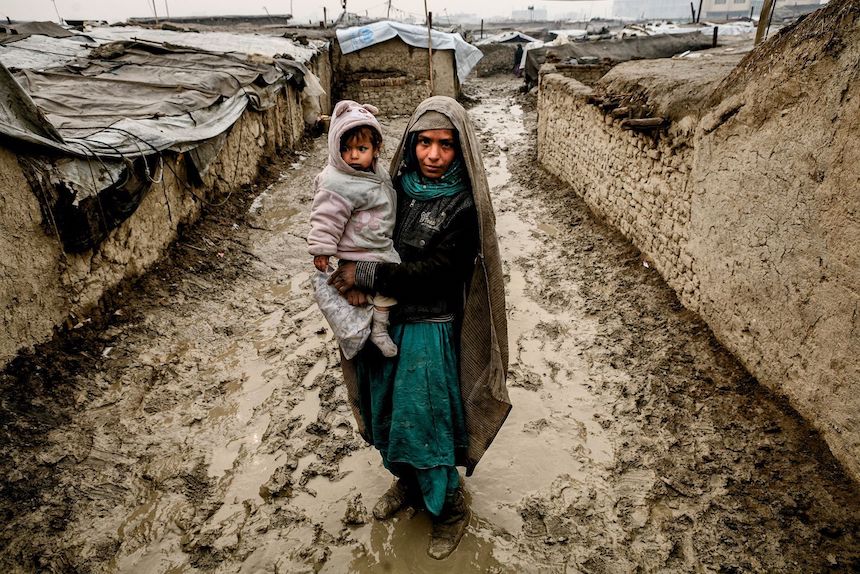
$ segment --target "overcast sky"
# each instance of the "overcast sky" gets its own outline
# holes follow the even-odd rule
[[[151,0],[53,0],[1,0],[0,5],[0,16],[21,20],[57,20],[57,10],[61,17],[71,19],[101,19],[119,21],[131,16],[152,16],[153,9]],[[238,0],[154,0],[160,17],[164,15],[168,7],[171,16],[230,14],[265,14],[267,9],[270,14],[293,13],[297,21],[306,23],[311,19],[318,21],[322,19],[322,7],[326,6],[330,19],[341,12],[341,0]],[[508,0],[427,0],[429,9],[434,15],[434,21],[444,23],[445,14],[472,13],[487,19],[493,16],[510,17],[512,10],[525,10],[529,4],[538,9],[545,9],[552,18],[574,11],[584,16],[604,16],[609,14],[610,0],[536,2]],[[388,0],[348,0],[347,9],[352,12],[378,17],[385,17]],[[392,0],[392,17],[399,11],[423,18],[424,0]]]

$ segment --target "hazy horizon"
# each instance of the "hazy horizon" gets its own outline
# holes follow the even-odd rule
[[[292,13],[297,24],[322,21],[325,6],[329,20],[336,18],[342,11],[341,0],[310,1],[306,0],[262,0],[252,3],[233,0],[154,0],[159,18],[164,18],[168,12],[172,17],[191,16],[288,14]],[[0,17],[16,20],[58,20],[58,15],[64,19],[84,19],[122,21],[130,17],[153,17],[153,3],[149,0],[135,0],[119,3],[113,0],[18,0],[6,0],[0,8]],[[480,18],[509,18],[514,10],[526,10],[528,6],[534,6],[535,11],[546,11],[549,18],[558,18],[567,15],[584,18],[606,16],[611,12],[611,0],[535,2],[504,0],[477,0],[467,4],[457,0],[427,0],[429,10],[434,13],[434,21],[444,22],[445,17],[460,14],[474,14]],[[347,11],[374,17],[386,17],[388,0],[347,0]],[[391,0],[391,17],[401,19],[410,16],[423,21],[424,0]]]

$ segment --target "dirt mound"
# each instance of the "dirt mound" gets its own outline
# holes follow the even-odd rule
[[[610,70],[600,81],[597,91],[606,94],[620,94],[625,96],[623,106],[646,105],[655,115],[678,121],[689,115],[700,117],[710,108],[709,102],[714,89],[740,61],[741,55],[737,53],[707,53],[698,58],[667,59],[626,62]]]
[[[726,78],[714,93],[710,104],[715,105],[732,95],[746,90],[753,83],[757,91],[767,95],[765,109],[782,109],[780,104],[792,101],[787,96],[792,96],[790,88],[777,89],[781,84],[810,83],[817,80],[826,85],[834,75],[849,78],[857,74],[857,54],[860,43],[860,30],[857,25],[860,14],[860,0],[832,0],[823,8],[782,29],[769,40],[747,55]]]

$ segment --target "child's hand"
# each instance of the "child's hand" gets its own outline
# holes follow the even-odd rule
[[[329,263],[330,257],[326,255],[316,255],[313,261],[314,265],[319,271],[324,272],[327,270]]]

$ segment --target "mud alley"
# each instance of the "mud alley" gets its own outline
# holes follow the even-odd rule
[[[488,572],[494,573],[773,572],[854,572],[860,569],[857,412],[857,183],[858,82],[860,2],[833,0],[799,17],[783,3],[766,0],[778,23],[758,45],[749,1],[740,16],[707,14],[702,18],[723,30],[666,31],[666,22],[627,24],[623,38],[609,15],[581,38],[552,44],[533,23],[470,26],[465,38],[433,50],[430,82],[425,82],[429,54],[401,36],[353,51],[343,30],[375,26],[350,13],[296,30],[286,20],[130,22],[132,28],[13,23],[0,39],[5,107],[0,106],[0,292],[5,314],[0,381],[0,569],[5,572],[99,573]],[[347,398],[337,341],[315,302],[307,240],[315,179],[328,162],[327,121],[338,98],[369,102],[379,106],[386,167],[417,104],[432,93],[458,97],[475,127],[492,200],[504,278],[509,358],[506,382],[513,410],[464,487],[471,518],[457,549],[442,561],[427,556],[430,513],[411,507],[382,522],[370,510],[392,482],[377,450],[361,439]],[[138,101],[131,101],[113,85],[143,85]],[[528,46],[520,68],[510,69],[517,43]],[[71,105],[107,99],[98,114]]]

